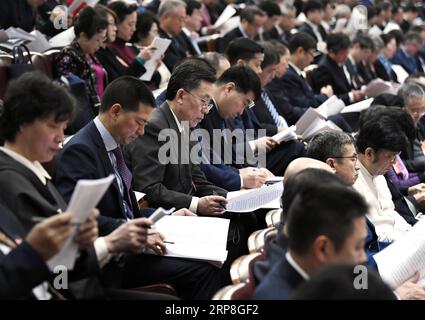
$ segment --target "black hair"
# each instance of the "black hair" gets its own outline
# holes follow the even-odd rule
[[[166,95],[166,99],[171,100],[175,98],[176,94],[179,89],[183,88],[188,91],[190,91],[200,86],[202,81],[205,81],[211,83],[215,82],[216,78],[214,69],[210,63],[204,59],[195,57],[190,58],[185,60],[175,68],[168,83]]]
[[[346,34],[342,33],[333,33],[328,35],[327,40],[327,48],[328,52],[338,53],[339,52],[345,49],[346,49],[350,48],[351,42],[349,38]]]
[[[261,94],[261,82],[258,76],[250,67],[243,65],[236,65],[238,66],[233,66],[225,71],[216,82],[218,84],[225,84],[229,82],[234,82],[236,86],[236,90],[242,93],[246,94],[251,91],[254,93],[255,99],[253,100],[258,100]]]
[[[68,120],[73,117],[75,106],[75,100],[65,88],[53,82],[45,75],[39,71],[35,71],[24,74],[15,80],[13,80],[8,84],[0,114],[0,132],[1,138],[9,141],[13,141],[22,125],[31,123],[39,119],[45,119],[53,115],[56,122]]]
[[[120,1],[114,1],[109,4],[108,7],[109,8],[114,11],[118,19],[118,23],[121,23],[124,19],[125,21],[126,16],[132,14],[132,13],[137,11],[137,5],[135,4],[127,4],[126,2]]]
[[[108,23],[106,16],[92,7],[86,7],[80,11],[74,23],[74,31],[77,39],[80,37],[81,33],[85,33],[88,39],[92,38],[93,36],[102,31],[107,29]]]
[[[142,13],[138,13],[137,21],[136,26],[136,30],[133,35],[131,41],[131,42],[136,43],[145,38],[148,36],[152,26],[155,22],[159,27],[159,23],[155,15],[153,14],[149,11],[146,11]]]
[[[347,238],[352,234],[354,227],[353,223],[355,219],[364,217],[367,211],[367,205],[363,197],[356,191],[353,188],[335,185],[324,185],[320,184],[296,195],[288,211],[286,224],[288,237],[288,249],[297,254],[306,254],[310,248],[315,238],[321,235],[327,236],[332,242],[337,252],[343,247]]]
[[[292,36],[289,42],[288,47],[291,53],[292,54],[296,52],[296,50],[300,47],[306,52],[313,49],[316,50],[317,46],[317,42],[314,37],[313,37],[309,34],[302,32],[298,32]]]
[[[139,110],[140,103],[142,103],[153,108],[156,106],[154,97],[149,89],[142,80],[131,76],[124,76],[116,79],[107,86],[103,95],[100,108],[100,113],[106,112],[115,104],[120,104],[124,111],[129,112],[135,112]]]
[[[246,38],[238,38],[231,41],[228,46],[226,50],[226,55],[228,58],[231,65],[234,65],[240,59],[247,61],[253,59],[257,53],[263,53],[263,49],[256,41]]]

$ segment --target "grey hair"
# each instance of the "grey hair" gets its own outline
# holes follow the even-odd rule
[[[343,154],[345,146],[351,144],[355,144],[353,137],[347,133],[339,131],[333,130],[326,130],[316,134],[309,142],[307,148],[307,157],[308,157],[324,162],[331,157],[340,157],[344,156]]]
[[[178,7],[182,6],[186,8],[186,3],[180,0],[164,0],[166,1],[162,1],[159,7],[158,12],[158,17],[160,18],[165,14],[169,12],[173,11]]]
[[[403,84],[398,91],[398,96],[403,99],[404,106],[411,104],[412,100],[419,99],[425,99],[425,92],[423,88],[420,84],[413,82],[409,82]]]

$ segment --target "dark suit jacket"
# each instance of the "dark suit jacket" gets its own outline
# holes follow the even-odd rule
[[[6,299],[33,298],[31,291],[34,287],[46,280],[51,276],[50,272],[45,262],[40,256],[27,242],[23,241],[21,244],[11,251],[8,255],[4,255],[0,249],[0,299]],[[0,231],[4,233],[9,239],[13,241],[18,238],[23,239],[26,233],[19,222],[11,211],[6,207],[0,204]]]
[[[54,181],[63,196],[68,202],[70,198],[78,180],[83,179],[95,179],[102,178],[114,173],[114,171],[101,136],[93,121],[92,121],[71,138],[71,139],[60,152],[57,157],[55,165]],[[123,200],[117,182],[115,178],[113,182],[97,206],[100,211],[101,215],[99,222],[99,231],[102,236],[110,233],[127,219],[123,206]],[[130,193],[134,217],[139,217],[142,215],[138,209],[138,205],[133,192]]]
[[[0,197],[3,204],[14,214],[15,218],[6,223],[4,231],[14,238],[23,238],[35,224],[32,217],[49,217],[57,213],[58,209],[65,210],[66,204],[59,193],[49,180],[46,187],[33,172],[4,153],[0,151]],[[87,289],[90,287],[94,289],[91,292],[99,298],[98,294],[102,294],[98,283],[97,277],[92,277],[93,274],[98,274],[99,270],[96,254],[93,247],[92,247],[80,254],[73,271],[69,275],[70,281],[81,279],[79,283],[75,285],[70,284],[71,295],[74,297],[89,298]],[[34,253],[27,253],[31,250],[27,249],[21,249],[34,258]],[[19,221],[19,226],[15,226],[17,221]],[[7,213],[3,213],[5,219]],[[1,223],[0,228],[4,227]],[[38,269],[33,272],[39,272]],[[39,265],[38,261],[35,266]],[[12,229],[12,222],[14,225]]]
[[[107,72],[108,82],[111,82],[117,78],[125,75],[129,75],[139,77],[144,74],[146,70],[143,65],[134,59],[132,63],[127,67],[118,61],[117,57],[118,55],[114,52],[112,48],[106,47],[107,48],[102,48],[98,50],[95,54],[99,61],[103,67]]]
[[[283,44],[288,45],[291,35],[292,34],[288,31],[284,30],[280,35],[276,27],[273,27],[270,31],[266,32],[263,33],[264,40],[274,40],[272,39],[278,40],[283,43]]]
[[[318,39],[313,31],[312,27],[309,24],[305,23],[299,28],[298,32],[304,32],[310,35],[317,41],[319,41],[319,39]],[[322,25],[318,25],[318,30],[320,34],[322,37],[323,41],[326,41],[327,37],[327,34],[325,30]]]
[[[281,78],[281,82],[283,86],[283,90],[286,96],[289,100],[291,104],[302,108],[317,107],[329,98],[324,94],[315,94],[306,79],[298,74],[293,67],[289,65],[288,69],[285,73]]]
[[[393,81],[397,82],[397,76],[393,70],[391,70],[391,76],[389,76],[383,64],[377,59],[374,64],[376,76],[386,81]]]
[[[284,256],[281,261],[273,267],[256,289],[254,293],[253,300],[289,300],[294,292],[301,284],[305,282],[304,278],[291,266]]]
[[[417,72],[418,67],[417,62],[415,57],[408,57],[402,49],[400,48],[391,60],[392,63],[395,64],[401,65],[409,74],[413,74]]]
[[[191,56],[197,56],[198,54],[195,49],[191,41],[184,31],[181,31],[179,35],[178,34],[177,39],[183,47],[186,53],[186,55]]]
[[[313,72],[313,87],[316,92],[320,92],[320,90],[323,86],[330,85],[332,86],[335,95],[339,98],[343,100],[346,105],[350,104],[348,92],[349,93],[352,89],[351,85],[348,81],[343,70],[343,68],[338,66],[337,63],[327,56],[324,56],[320,63],[318,67]]]
[[[36,10],[29,5],[26,0],[2,0],[1,8],[0,13],[0,29],[7,29],[12,26],[13,27],[19,27],[24,30],[28,32],[32,31],[35,25],[36,19]]]
[[[161,206],[165,208],[175,207],[176,209],[185,208],[189,208],[193,196],[201,197],[214,194],[227,195],[226,191],[216,186],[207,180],[199,165],[191,162],[188,164],[182,164],[181,157],[186,151],[182,149],[182,143],[186,142],[179,131],[173,115],[168,104],[164,103],[161,107],[156,109],[152,114],[149,123],[145,129],[145,134],[134,141],[125,148],[125,155],[133,174],[135,191],[136,190],[146,193],[146,199],[150,205],[156,207]],[[175,164],[171,163],[161,164],[158,158],[160,150],[166,149],[166,142],[170,148],[167,155],[177,160]],[[168,137],[166,141],[159,141],[158,137],[162,129],[170,129],[174,137]],[[194,144],[193,140],[188,147],[192,147]]]
[[[232,29],[221,38],[218,39],[218,50],[216,51],[223,53],[225,52],[227,47],[231,41],[237,38],[239,38],[244,37],[244,36],[240,30],[239,27],[235,27],[237,28]]]
[[[165,52],[163,61],[165,65],[166,65],[170,72],[172,72],[177,63],[178,63],[183,59],[187,57],[184,47],[180,44],[176,38],[171,38],[165,31],[160,28],[158,30],[158,36],[162,38],[168,39],[172,41],[170,45]]]
[[[286,95],[282,89],[284,85],[281,77],[272,80],[265,88],[270,98],[274,104],[277,109],[279,114],[283,116],[289,125],[295,124],[305,111],[305,109],[295,105],[291,104]],[[262,121],[270,121],[266,120],[272,115],[267,116],[267,113],[261,114],[261,111],[257,112],[257,109],[254,109],[258,118]]]

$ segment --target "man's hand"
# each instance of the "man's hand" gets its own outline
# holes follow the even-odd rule
[[[227,203],[227,199],[221,196],[215,195],[211,195],[213,196],[206,196],[199,199],[197,210],[197,213],[205,215],[217,216],[218,215],[223,215],[225,211],[225,207]]]
[[[365,94],[360,90],[354,90],[350,92],[354,93],[353,94],[353,98],[354,102],[357,102],[365,99]]]
[[[412,186],[408,188],[408,194],[410,195],[414,195],[418,193],[423,192],[425,191],[425,183],[419,183],[419,184]]]
[[[148,236],[147,243],[147,248],[148,248],[154,251],[155,253],[159,255],[164,255],[162,254],[166,253],[166,248],[164,242],[163,242],[165,238],[162,234],[158,233],[153,233]]]
[[[48,218],[37,224],[33,228],[26,237],[26,240],[42,258],[45,262],[58,253],[63,246],[65,242],[71,234],[73,226],[72,221],[73,215],[67,211],[66,213],[58,214]]]
[[[256,151],[264,150],[269,151],[273,149],[278,143],[270,137],[267,136],[254,140],[255,148],[256,146]]]
[[[105,237],[106,245],[107,243],[108,252],[112,254],[115,253],[127,252],[136,253],[141,253],[144,249],[147,243],[148,226],[152,225],[152,221],[146,218],[139,218],[128,221],[120,226],[111,233]]]
[[[176,211],[172,213],[172,215],[177,216],[197,216],[196,214],[185,208],[183,208],[181,209]]]
[[[240,169],[239,172],[243,180],[243,188],[247,188],[247,189],[260,187],[264,184],[267,177],[266,173],[257,168],[252,167],[248,167],[246,168]]]
[[[413,277],[408,280],[398,287],[395,291],[398,296],[399,296],[401,300],[425,300],[425,285],[419,284],[416,282],[419,280],[420,274],[418,271]]]
[[[98,236],[98,224],[96,219],[100,212],[96,209],[93,209],[87,220],[78,227],[77,233],[74,239],[78,245],[80,250],[84,250],[91,246]]]
[[[333,89],[330,85],[329,85],[322,87],[320,91],[322,95],[323,94],[324,94],[328,96],[329,97],[333,95],[334,94]]]

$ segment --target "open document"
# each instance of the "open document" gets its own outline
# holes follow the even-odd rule
[[[158,61],[165,52],[170,44],[172,40],[156,37],[155,37],[152,43],[153,47],[156,48],[152,55],[151,59],[150,59],[146,62],[144,66],[146,70],[146,72],[142,75],[140,79],[144,81],[150,81],[157,66],[158,62]]]
[[[93,208],[94,209],[114,179],[116,177],[112,174],[107,177],[94,180],[79,180],[75,188],[68,206],[67,211],[73,213],[77,225],[82,223],[87,219]],[[68,270],[72,270],[74,266],[78,251],[78,246],[73,240],[78,228],[76,226],[71,235],[68,239],[59,253],[48,261],[48,267],[52,270],[59,265],[65,266]]]
[[[373,256],[377,264],[379,272],[382,278],[393,290],[413,276],[418,271],[420,272],[421,282],[425,279],[425,240],[424,236],[425,232],[425,219],[420,219],[407,234],[384,249]]]
[[[328,118],[330,116],[335,115],[339,113],[344,109],[345,105],[345,103],[340,99],[336,96],[334,95],[330,97],[324,102],[316,109],[319,113],[323,115],[324,118]]]
[[[368,83],[362,90],[366,97],[375,97],[383,93],[387,93],[396,94],[396,88],[390,83],[392,82],[385,81],[381,79],[377,78]]]
[[[302,135],[304,139],[308,139],[317,133],[324,130],[336,130],[341,131],[343,130],[330,120],[326,120],[326,118],[317,110],[310,107],[307,110],[296,123],[296,131],[295,131],[298,135]]]
[[[341,113],[345,113],[360,112],[369,108],[371,105],[374,99],[375,98],[368,98],[370,99],[363,100],[350,105],[345,107],[341,112]]]
[[[206,261],[220,268],[227,258],[227,252],[226,247],[230,220],[221,218],[211,217],[183,216],[177,216],[167,215],[155,223],[155,228],[165,237],[165,241],[167,252],[164,256],[192,259]]]
[[[260,188],[230,192],[227,194],[227,198],[228,202],[226,206],[226,211],[237,212],[251,212],[261,208],[269,208],[271,209],[280,208],[280,199],[282,195],[283,191],[283,183],[274,183],[274,184]]]
[[[392,70],[396,73],[397,79],[398,82],[400,83],[404,83],[404,82],[409,75],[407,71],[400,65],[393,64],[392,66]]]
[[[272,135],[272,139],[279,143],[288,141],[292,140],[297,139],[297,134],[295,133],[296,129],[296,126],[294,125],[291,126],[279,132],[273,136]]]

